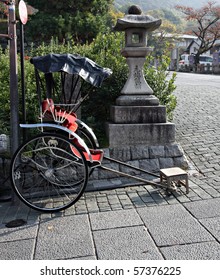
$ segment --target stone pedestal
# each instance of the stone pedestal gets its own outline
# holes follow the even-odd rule
[[[108,131],[109,144],[110,148],[121,146],[128,146],[141,145],[145,144],[149,146],[172,144],[175,143],[175,124],[167,122],[166,117],[166,107],[161,105],[155,106],[142,106],[112,106],[111,109],[110,114],[111,123],[108,124]]]
[[[105,152],[109,156],[127,163],[154,173],[159,174],[161,168],[180,167],[184,169],[188,168],[188,163],[180,146],[175,141],[175,124],[166,121],[166,110],[165,106],[157,105],[159,106],[111,106],[111,122],[107,123],[107,128],[109,143],[109,147]],[[125,172],[136,175],[141,176],[141,173],[119,165],[106,162],[104,162],[105,166]],[[106,173],[99,170],[93,176],[97,179],[111,179],[119,177],[113,173]],[[151,180],[156,178],[145,174],[144,178]]]
[[[147,123],[166,123],[166,107],[160,105],[158,106],[111,106],[110,111],[111,120],[113,123],[120,124],[135,124],[140,123],[138,124]]]
[[[174,144],[175,142],[175,128],[174,124],[170,123],[165,123],[161,124],[157,123],[153,124],[114,124],[108,123],[108,128],[109,148],[128,146],[145,145],[149,146],[153,145],[153,146],[157,145]]]

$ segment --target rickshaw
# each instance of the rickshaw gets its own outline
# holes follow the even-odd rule
[[[82,96],[80,89],[84,81],[94,87],[101,87],[103,81],[109,77],[112,73],[110,69],[99,66],[95,62],[88,58],[73,54],[51,54],[43,56],[33,57],[31,61],[35,69],[36,85],[36,90],[39,101],[39,122],[34,124],[20,124],[20,127],[25,129],[30,128],[40,130],[39,134],[32,137],[20,145],[13,157],[11,161],[11,180],[13,189],[21,201],[33,209],[45,212],[54,212],[63,210],[75,204],[80,198],[84,192],[88,182],[89,177],[93,170],[97,167],[136,179],[142,182],[164,187],[163,185],[134,176],[103,166],[102,162],[103,158],[115,162],[137,169],[137,168],[105,156],[103,150],[99,148],[98,142],[94,133],[85,123],[78,119],[76,113],[82,103],[87,97],[89,92]],[[139,169],[138,170],[156,177],[160,177],[157,174],[151,173],[145,170]]]

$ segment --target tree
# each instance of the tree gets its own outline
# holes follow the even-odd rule
[[[151,46],[156,46],[153,51],[153,55],[156,57],[160,56],[163,54],[169,55],[171,50],[174,46],[174,42],[175,42],[177,36],[175,35],[177,34],[176,25],[175,25],[171,22],[163,18],[161,26],[153,33],[150,33],[148,36],[148,45]]]
[[[109,11],[112,5],[112,0],[69,0],[65,1],[55,0],[29,0],[28,3],[40,11],[37,14],[31,18],[26,28],[26,34],[29,38],[30,41],[38,42],[45,41],[50,41],[51,37],[58,37],[59,41],[61,42],[65,40],[74,39],[75,41],[84,43],[86,41],[91,42],[95,38],[98,33],[106,28],[107,22],[109,22]]]
[[[196,27],[190,32],[198,37],[198,50],[195,56],[195,64],[197,65],[199,62],[199,56],[204,53],[212,49],[216,41],[216,40],[220,39],[220,6],[215,4],[217,2],[209,2],[202,7],[198,9],[192,8],[192,7],[176,5],[176,9],[185,14],[187,21],[192,21],[196,22]]]

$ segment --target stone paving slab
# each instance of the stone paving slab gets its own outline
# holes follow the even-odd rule
[[[143,225],[143,223],[140,218],[136,211],[133,209],[129,210],[105,212],[95,213],[88,215],[90,216],[91,226],[92,230],[111,229],[111,228],[124,227]]]
[[[85,257],[95,255],[94,247],[92,239],[90,227],[88,217],[88,215],[80,215],[74,216],[63,217],[55,219],[45,220],[40,224],[39,230],[36,242],[36,250],[35,254],[34,259],[70,259],[78,257]]]
[[[212,241],[214,240],[210,233],[203,228],[196,219],[193,218],[182,205],[167,205],[169,206],[154,207],[147,209],[145,208],[137,210],[145,225],[158,246],[169,246],[179,244],[193,243],[197,242]]]
[[[184,206],[195,218],[199,219],[203,218],[220,217],[220,198],[213,198],[215,199],[211,199],[199,201],[192,203],[193,202],[185,203]]]
[[[100,260],[144,260],[142,259],[154,260],[163,259],[162,256],[152,240],[149,234],[144,226],[137,226],[135,227],[128,227],[111,229],[95,231],[93,232],[95,245],[96,246],[97,258]]]
[[[211,242],[206,242],[196,243],[192,244],[180,245],[165,247],[160,248],[161,251],[166,260],[219,260],[220,258],[220,245],[217,241],[213,241]]]
[[[38,223],[37,223],[30,221],[28,223],[24,225],[19,227],[9,228],[5,227],[5,225],[0,225],[0,244],[3,242],[9,242],[19,240],[29,239],[36,238],[38,229]]]
[[[206,228],[207,228],[207,229],[220,243],[220,217],[217,217],[213,218],[201,219],[199,220],[202,225]]]
[[[34,238],[32,239],[23,239],[7,242],[8,241],[2,242],[0,244],[0,259],[3,260],[32,260],[33,258],[35,244],[36,240]]]
[[[92,255],[94,256],[88,256],[80,257],[72,258],[72,260],[97,260],[96,256]],[[70,258],[69,260],[71,260]]]

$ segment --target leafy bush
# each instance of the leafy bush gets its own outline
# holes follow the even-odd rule
[[[9,55],[8,50],[4,53],[0,47],[0,133],[8,133],[9,131],[10,125],[9,121],[10,109],[10,104],[9,97],[10,99],[9,93],[10,89],[9,88]]]
[[[9,134],[10,132],[10,87],[9,80],[10,74],[9,63],[10,59],[8,50],[3,51],[0,47],[0,107],[0,133],[4,133]],[[35,78],[33,66],[30,64],[29,60],[25,60],[24,65],[25,63],[25,69],[26,91],[26,99],[27,117],[29,122],[36,122],[38,114],[38,105],[36,93]],[[18,84],[19,104],[20,104],[19,111],[19,115],[21,121],[22,119],[22,110],[21,106],[22,102],[21,86],[20,63],[20,58],[18,55]]]
[[[175,95],[173,93],[176,88],[175,84],[176,74],[175,72],[171,74],[167,70],[168,67],[170,63],[170,58],[164,55],[162,55],[162,57],[155,63],[159,64],[156,67],[152,66],[155,62],[155,58],[151,56],[147,57],[147,61],[146,61],[144,70],[145,76],[145,78],[152,89],[154,93],[154,94],[159,100],[161,105],[165,105],[166,107],[168,121],[173,119],[173,113],[177,103],[177,99]]]

